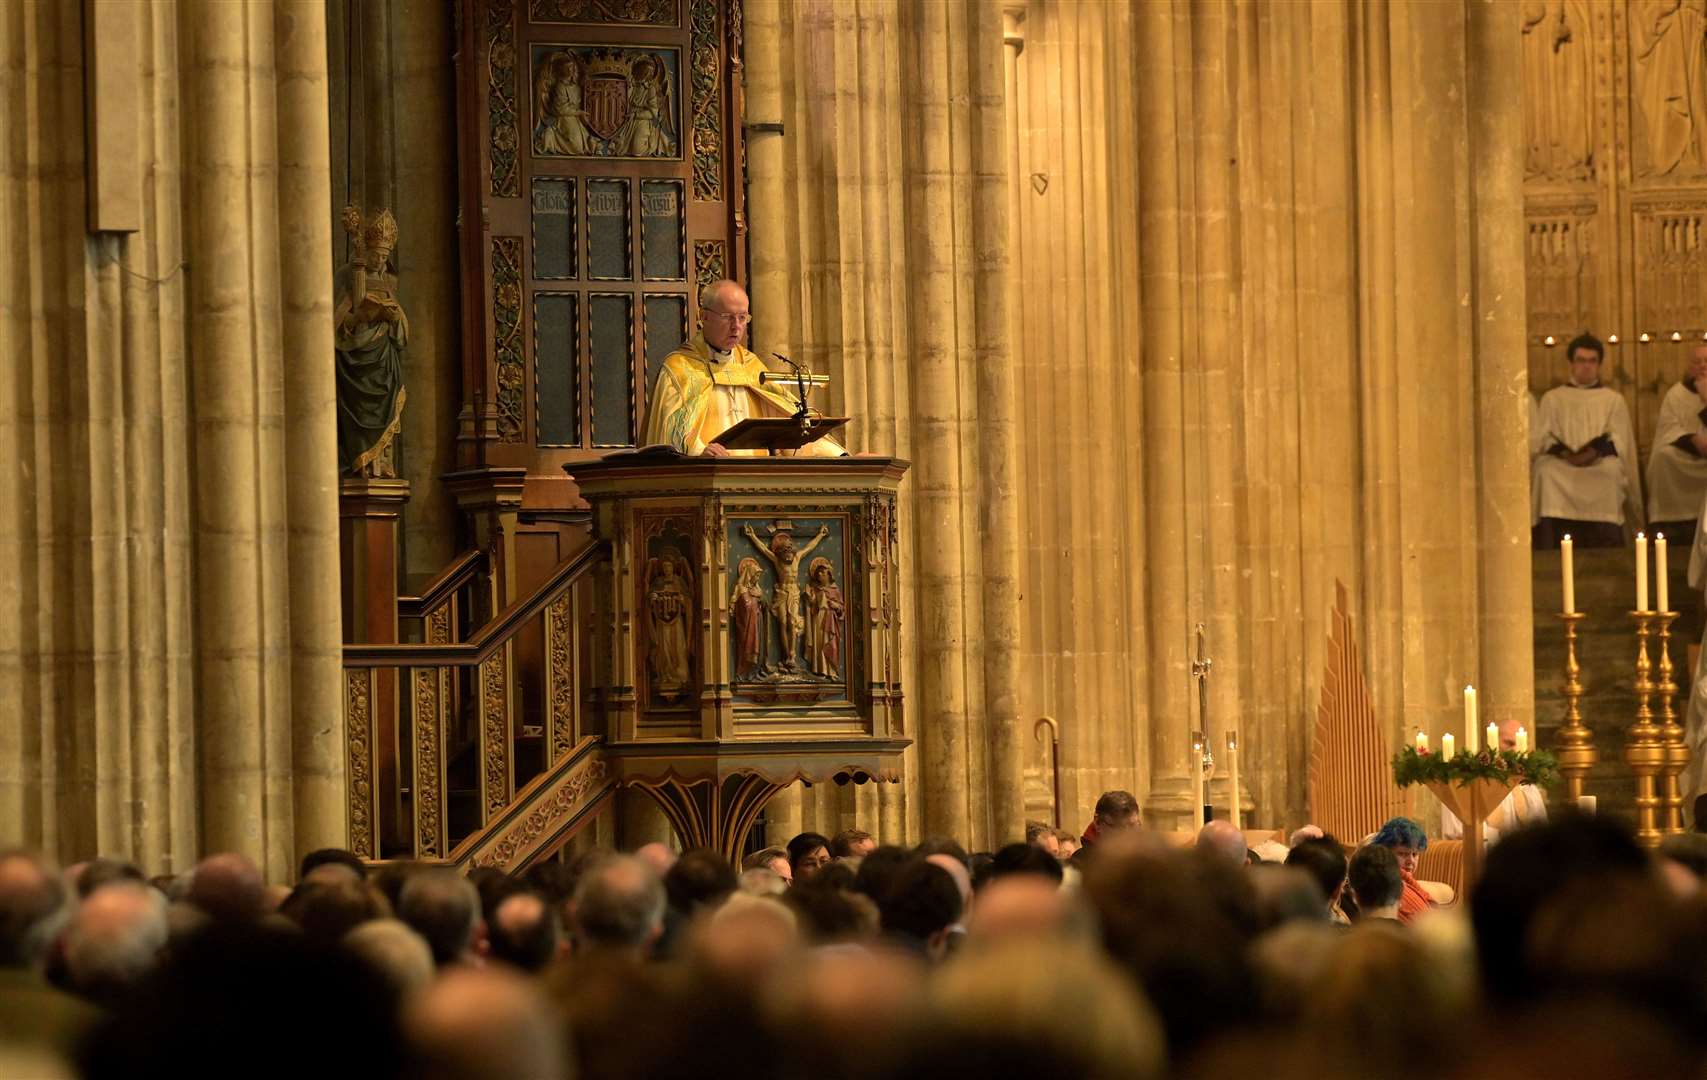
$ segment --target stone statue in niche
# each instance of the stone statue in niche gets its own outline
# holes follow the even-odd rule
[[[396,297],[396,277],[389,270],[398,235],[396,220],[387,208],[366,219],[354,205],[344,207],[341,222],[353,245],[352,260],[337,271],[335,282],[336,307],[334,311],[337,403],[337,429],[340,470],[347,475],[389,479],[396,476],[394,447],[406,398],[402,358],[408,330],[407,318]]]
[[[776,618],[782,646],[782,667],[789,671],[799,671],[799,641],[805,628],[805,618],[801,609],[802,596],[798,576],[799,563],[830,535],[828,525],[821,526],[813,540],[797,551],[789,522],[779,522],[769,528],[771,535],[769,545],[761,541],[750,525],[742,527],[744,534],[759,552],[772,563],[776,573],[776,584],[772,594],[771,613]]]
[[[1525,158],[1525,178],[1563,181],[1591,179],[1593,168],[1590,26],[1586,0],[1525,0],[1522,13]]]
[[[688,686],[690,648],[688,622],[692,608],[687,561],[676,551],[670,548],[662,556],[649,559],[646,573],[647,609],[650,632],[649,663],[654,694],[666,700],[677,699]]]
[[[533,151],[537,156],[669,158],[680,156],[677,129],[677,55],[674,51],[608,47],[578,47],[534,46],[534,108]]]
[[[806,633],[808,665],[812,672],[830,678],[840,675],[845,604],[841,590],[834,580],[834,569],[828,559],[820,557],[812,561],[808,568]]]
[[[1707,171],[1707,147],[1704,143],[1702,125],[1707,122],[1707,0],[1639,0],[1630,6],[1630,30],[1635,71],[1635,97],[1641,112],[1641,129],[1645,138],[1645,175],[1696,175]]]
[[[763,587],[761,582],[762,568],[757,559],[750,556],[741,559],[737,567],[737,583],[731,598],[735,656],[735,676],[748,677],[758,670],[766,658],[768,639]]]

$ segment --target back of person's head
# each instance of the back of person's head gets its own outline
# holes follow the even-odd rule
[[[306,935],[330,943],[335,943],[349,931],[367,921],[390,917],[392,910],[381,894],[364,881],[345,876],[344,880],[328,883],[312,879],[298,885],[280,906],[279,913],[300,927]]]
[[[864,857],[855,876],[854,890],[879,903],[890,884],[901,869],[913,860],[907,849],[892,845],[881,845]]]
[[[922,947],[928,946],[960,919],[963,908],[960,889],[948,871],[921,858],[907,864],[891,879],[885,894],[877,900],[884,933]]]
[[[632,856],[613,856],[600,862],[582,876],[571,903],[578,946],[621,948],[645,947],[661,932],[666,905],[666,893],[658,876],[649,865]]]
[[[573,893],[577,875],[571,863],[560,859],[550,859],[533,864],[521,876],[520,880],[526,888],[542,896],[555,911],[560,911]]]
[[[1327,899],[1331,901],[1344,885],[1349,862],[1343,848],[1338,841],[1328,836],[1302,839],[1292,847],[1285,860],[1285,866],[1295,867],[1309,874]]]
[[[1480,877],[1470,897],[1470,911],[1484,987],[1495,1000],[1514,1003],[1532,992],[1537,980],[1526,951],[1535,919],[1549,901],[1577,885],[1593,888],[1611,888],[1616,882],[1645,878],[1651,873],[1649,860],[1627,825],[1612,818],[1572,814],[1507,835],[1489,851]]]
[[[767,847],[747,855],[742,861],[741,868],[745,870],[760,869],[773,869],[773,864],[779,860],[785,863],[790,863],[788,851],[782,847]]]
[[[761,867],[756,867],[743,870],[738,877],[738,891],[746,895],[778,897],[789,891],[789,884],[773,870]]]
[[[1122,790],[1111,790],[1100,795],[1094,807],[1094,817],[1099,826],[1119,828],[1138,825],[1140,814],[1138,801],[1130,792]]]
[[[1658,854],[1688,870],[1698,879],[1707,881],[1707,836],[1699,833],[1681,833],[1663,836],[1658,848]]]
[[[1243,866],[1248,862],[1249,853],[1245,838],[1242,832],[1229,821],[1217,819],[1205,823],[1199,831],[1195,839],[1195,846],[1197,850],[1222,859],[1235,866]]]
[[[194,867],[186,899],[216,921],[245,921],[259,918],[265,909],[266,895],[265,884],[258,868],[248,857],[233,851],[209,856]]]
[[[66,972],[74,989],[83,997],[108,1005],[118,1005],[154,968],[168,940],[167,903],[161,892],[139,881],[120,877],[95,890],[75,911],[65,939]]]
[[[251,922],[213,921],[202,931],[175,945],[159,967],[84,1045],[81,1074],[90,1080],[178,1074],[190,1063],[224,1063],[224,1070],[272,1077],[313,1075],[327,1071],[329,1048],[336,1048],[335,1072],[377,1080],[401,1076],[401,1050],[397,1000],[386,983],[355,957],[340,949]]]
[[[384,979],[399,1001],[405,1001],[431,984],[436,975],[431,949],[420,935],[399,919],[381,918],[364,923],[349,931],[340,942],[341,947],[353,954]]]
[[[1458,982],[1424,946],[1420,937],[1387,920],[1374,920],[1339,934],[1344,939],[1303,997],[1304,1025],[1324,1055],[1322,1075],[1369,1075],[1371,1061],[1391,1060],[1398,1065],[1381,1073],[1390,1076],[1437,1077],[1451,1075],[1456,1042],[1440,1035],[1464,1027],[1464,1006]]]
[[[1045,837],[1053,839],[1055,831],[1052,826],[1044,822],[1032,819],[1028,819],[1025,824],[1025,844],[1036,844],[1042,841]]]
[[[463,958],[475,944],[481,918],[480,900],[477,889],[470,881],[454,871],[436,869],[418,872],[407,879],[402,888],[397,915],[425,939],[431,949],[435,963],[442,967]]]
[[[994,853],[984,884],[1015,874],[1027,874],[1036,875],[1058,885],[1062,880],[1063,872],[1060,861],[1041,848],[1029,843],[1014,843],[1005,846]]]
[[[98,857],[84,864],[76,879],[76,887],[79,898],[86,898],[103,886],[118,881],[129,881],[137,883],[146,883],[146,878],[139,868],[128,862],[108,857]]]
[[[842,830],[831,840],[830,855],[839,859],[862,855],[877,846],[875,839],[870,832],[856,828]]]
[[[430,868],[427,864],[407,859],[400,859],[384,863],[375,870],[372,876],[372,882],[395,911],[400,907],[403,886],[409,878]]]
[[[1251,886],[1244,869],[1193,851],[1165,851],[1095,860],[1086,869],[1082,891],[1100,920],[1106,950],[1136,978],[1161,1016],[1171,1046],[1184,1061],[1213,1035],[1255,1018],[1256,985],[1247,950],[1259,927]]]
[[[969,942],[981,944],[994,940],[1008,940],[1016,938],[1072,941],[1087,945],[1094,943],[1094,924],[1076,892],[1065,890],[1046,876],[1032,873],[1014,873],[990,882],[978,896],[967,925]]]
[[[1104,958],[1084,947],[1063,947],[1055,942],[1007,941],[958,959],[936,975],[907,1037],[898,1067],[890,1074],[902,1080],[937,1080],[944,1077],[1078,1077],[1097,1080],[1161,1076],[1165,1053],[1161,1025],[1138,991]]]
[[[488,923],[489,956],[524,972],[535,973],[543,970],[557,955],[560,939],[558,921],[553,910],[544,897],[529,889],[511,894],[499,903]]]
[[[937,835],[925,837],[914,849],[914,855],[923,859],[932,855],[944,855],[952,858],[969,870],[970,866],[970,856],[965,847],[952,837]]]
[[[1391,906],[1399,902],[1403,889],[1403,882],[1398,861],[1391,848],[1371,842],[1358,849],[1350,859],[1347,872],[1347,884],[1356,901],[1359,910],[1367,913],[1373,909]]]
[[[670,906],[684,915],[692,915],[709,906],[714,906],[736,890],[737,878],[734,869],[722,855],[709,849],[699,848],[683,852],[664,877],[663,882]]]
[[[58,874],[45,861],[30,853],[11,851],[0,855],[0,969],[42,970],[49,948],[70,915],[69,895]]]
[[[797,887],[788,890],[779,897],[796,914],[800,930],[812,944],[822,944],[866,940],[875,936],[881,926],[878,908],[869,898],[834,883],[819,880],[825,875],[821,874]]]
[[[340,866],[346,868],[358,879],[366,879],[368,872],[365,863],[353,852],[340,848],[321,848],[309,853],[302,858],[299,869],[298,881],[306,880],[320,866]]]
[[[554,1017],[536,987],[517,975],[500,969],[470,970],[449,973],[410,1003],[404,1015],[412,1075],[426,1080],[552,1080],[570,1075],[569,1058],[560,1022]]]
[[[1314,878],[1302,869],[1277,863],[1259,863],[1247,868],[1253,889],[1260,926],[1266,930],[1294,920],[1327,921],[1329,917],[1326,900]]]

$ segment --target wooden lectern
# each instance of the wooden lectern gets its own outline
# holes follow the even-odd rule
[[[594,534],[613,543],[595,591],[592,716],[602,719],[608,759],[621,783],[642,789],[660,804],[686,846],[708,846],[735,860],[764,803],[791,782],[898,780],[904,736],[900,674],[899,559],[896,500],[906,461],[867,457],[685,457],[662,447],[566,466],[593,511]]]

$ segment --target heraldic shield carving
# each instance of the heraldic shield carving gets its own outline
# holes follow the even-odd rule
[[[536,156],[600,158],[681,158],[680,50],[663,46],[639,48],[607,46],[537,44],[532,47],[533,92],[533,151]]]

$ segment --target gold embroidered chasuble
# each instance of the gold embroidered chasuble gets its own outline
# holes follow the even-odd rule
[[[737,343],[729,354],[716,354],[699,334],[664,360],[651,395],[644,442],[648,445],[670,444],[683,454],[698,455],[722,433],[739,421],[752,417],[786,417],[796,414],[798,401],[785,383],[761,383],[758,376],[770,370],[758,356]],[[802,447],[797,453],[810,456],[841,456],[847,452],[833,440],[825,438]],[[764,456],[763,450],[730,450],[735,456]]]

